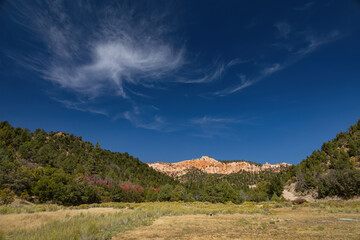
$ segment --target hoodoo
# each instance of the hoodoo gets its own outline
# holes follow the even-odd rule
[[[214,174],[228,174],[235,173],[241,171],[253,172],[255,173],[271,169],[275,171],[280,171],[281,169],[292,165],[287,163],[273,164],[255,164],[244,161],[222,162],[207,156],[203,156],[198,159],[187,160],[175,163],[166,163],[162,162],[148,163],[149,166],[158,171],[166,174],[170,176],[180,176],[185,174],[187,169],[195,168],[199,169],[207,173]]]

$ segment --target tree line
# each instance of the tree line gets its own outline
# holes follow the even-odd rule
[[[200,171],[191,170],[180,179],[174,179],[151,168],[146,164],[126,153],[113,152],[101,148],[100,144],[93,144],[73,135],[60,132],[47,132],[41,129],[31,132],[27,129],[15,128],[6,121],[0,123],[0,196],[16,196],[35,203],[54,203],[68,205],[75,205],[108,201],[136,202],[147,201],[189,201],[230,202],[239,203],[245,200],[253,200],[258,201],[270,199],[274,194],[280,196],[282,189],[275,189],[271,187],[271,181],[282,181],[280,175],[272,172],[265,172],[261,174],[253,174],[244,172],[228,175],[216,175],[206,174]],[[247,186],[260,183],[258,188],[251,189]],[[1,202],[6,203],[11,200],[0,197]]]
[[[320,150],[315,151],[298,165],[276,172],[270,170],[257,173],[252,173],[243,171],[227,175],[215,174],[207,174],[197,169],[189,169],[186,174],[176,179],[170,177],[151,168],[146,164],[126,153],[113,152],[101,148],[100,144],[93,144],[71,134],[59,132],[49,132],[39,129],[32,132],[27,129],[15,128],[6,121],[0,123],[0,203],[10,203],[15,196],[36,203],[54,203],[66,205],[75,205],[110,201],[129,202],[154,201],[186,201],[231,202],[279,200],[285,183],[294,182],[298,192],[317,191],[320,198],[331,196],[337,196],[348,198],[360,194],[360,121],[350,127],[348,132],[340,132],[334,139],[323,144]]]
[[[320,199],[329,196],[338,196],[346,198],[350,198],[360,194],[360,119],[358,122],[350,127],[347,132],[340,132],[334,139],[323,144],[320,150],[315,151],[298,165],[294,171],[293,178],[296,183],[296,190],[302,192],[309,191],[317,191]]]

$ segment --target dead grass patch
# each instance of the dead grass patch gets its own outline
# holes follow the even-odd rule
[[[21,213],[0,215],[0,223],[4,223],[0,229],[0,233],[5,232],[6,239],[29,239],[33,240],[52,239],[148,239],[281,239],[359,239],[360,233],[360,202],[352,202],[305,203],[301,205],[294,205],[288,202],[281,203],[269,202],[258,203],[246,202],[240,205],[230,204],[216,204],[196,202],[192,203],[176,202],[156,202],[154,203],[108,203],[85,205],[59,210],[61,206],[50,209],[58,209],[53,212],[40,212],[28,214]],[[42,211],[43,206],[36,205],[26,210]],[[5,208],[5,210],[18,211],[17,209]],[[340,221],[339,219],[353,219],[350,221]],[[45,206],[45,210],[50,208]],[[20,208],[20,212],[25,210]]]
[[[234,214],[230,215],[224,214],[218,214],[214,216],[204,215],[167,216],[159,218],[150,226],[145,226],[122,233],[113,238],[113,240],[128,239],[128,240],[143,239],[185,239],[205,240],[212,239],[359,239],[360,233],[360,215],[352,213],[332,213],[326,212],[316,213],[309,211],[309,208],[300,208],[293,210],[289,207],[277,209],[271,215],[257,214]],[[350,222],[339,221],[339,218],[347,218],[357,218],[359,220],[349,223]]]
[[[59,220],[65,220],[81,214],[88,215],[111,214],[116,213],[122,211],[126,211],[121,209],[105,208],[89,208],[91,209],[67,210],[61,210],[53,212],[48,212],[28,213],[14,214],[0,215],[0,232],[8,232],[16,230],[33,228],[52,221]]]

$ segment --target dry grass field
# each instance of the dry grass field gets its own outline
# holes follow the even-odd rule
[[[278,209],[269,215],[259,214],[234,214],[230,215],[220,214],[212,216],[206,215],[196,215],[170,216],[162,217],[157,220],[150,226],[144,226],[120,234],[113,239],[115,240],[126,239],[130,240],[143,239],[197,239],[201,240],[218,239],[360,239],[360,214],[344,213],[335,213],[319,212],[315,209],[301,208],[293,210],[289,207]],[[338,220],[342,218],[354,219],[351,221]]]
[[[360,239],[360,202],[326,202],[297,205],[293,205],[289,202],[279,203],[271,202],[257,203],[245,203],[240,205],[226,204],[166,202],[162,203],[150,203],[129,204],[123,203],[109,203],[79,206],[74,208],[56,207],[49,207],[37,205],[30,207],[16,207],[16,211],[11,207],[3,207],[0,217],[0,239],[105,239],[119,240],[124,239]],[[7,212],[11,214],[3,214]]]
[[[65,221],[65,220],[76,216],[80,216],[81,214],[86,215],[92,215],[107,214],[116,213],[122,211],[126,211],[125,209],[101,208],[89,208],[91,209],[58,210],[60,211],[46,212],[26,213],[14,214],[0,215],[0,231],[5,232],[10,232],[15,230],[24,229],[29,229],[33,228],[38,227],[49,222],[57,220],[60,221]]]

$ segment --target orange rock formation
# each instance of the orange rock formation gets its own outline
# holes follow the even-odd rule
[[[203,171],[207,173],[215,174],[229,174],[238,172],[244,170],[242,171],[254,172],[254,173],[262,171],[269,169],[273,169],[275,171],[280,171],[282,167],[286,167],[292,165],[287,163],[273,164],[269,164],[267,163],[260,166],[256,165],[246,162],[235,162],[223,163],[212,158],[207,156],[203,156],[199,159],[187,160],[175,163],[164,163],[162,162],[148,163],[148,165],[158,171],[166,174],[170,176],[180,176],[185,174],[186,170],[190,169],[194,167]]]

